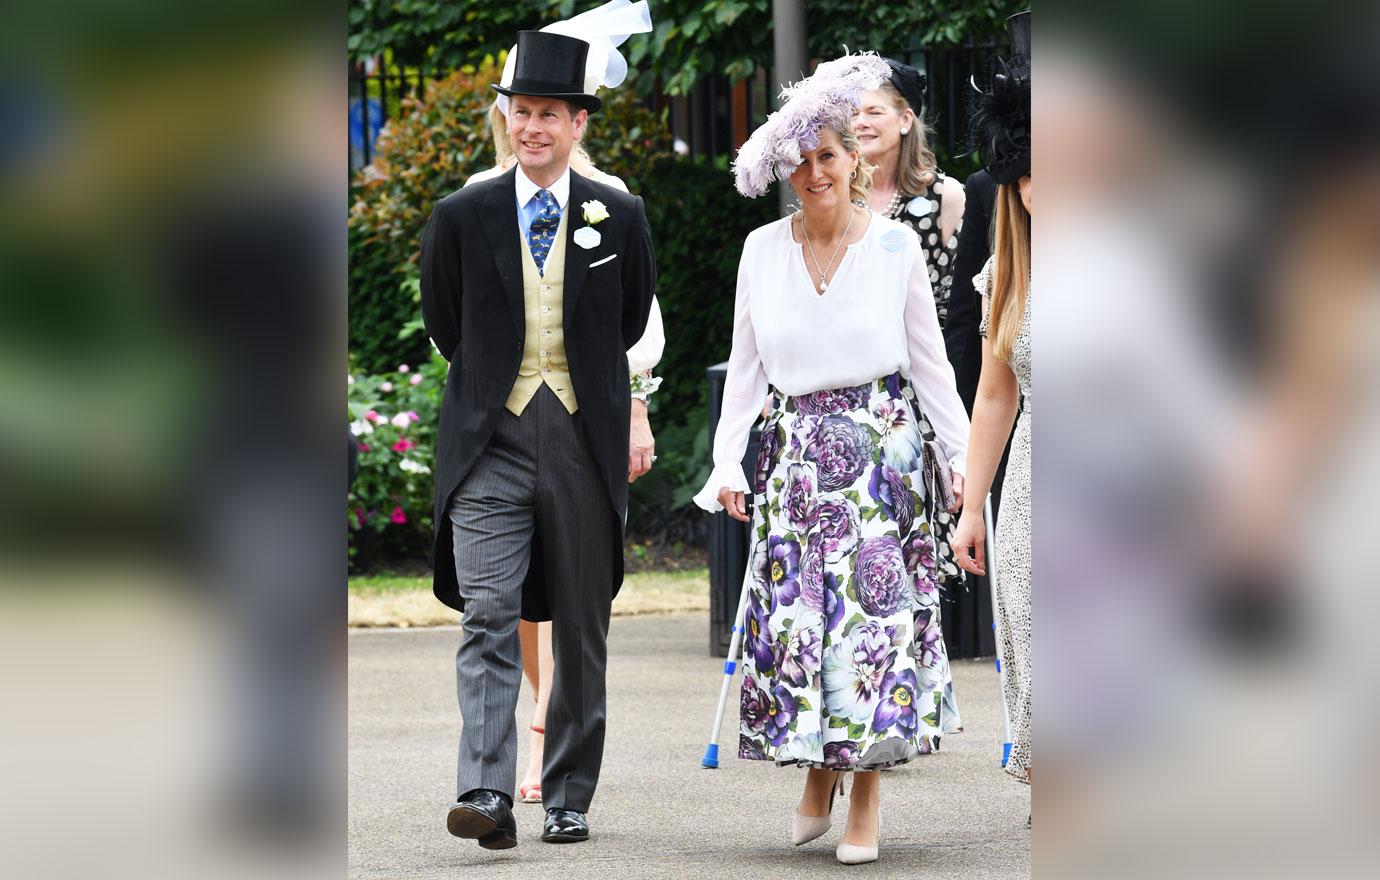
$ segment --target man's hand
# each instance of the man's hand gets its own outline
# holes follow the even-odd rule
[[[653,463],[655,444],[648,418],[647,405],[645,401],[633,399],[631,406],[629,459],[629,470],[628,483],[632,483],[651,469]]]

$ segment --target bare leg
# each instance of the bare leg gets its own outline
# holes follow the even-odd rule
[[[811,768],[807,772],[805,787],[797,812],[803,816],[824,816],[830,814],[830,794],[838,777],[838,772]]]
[[[554,668],[552,645],[552,631],[550,622],[534,623],[523,621],[522,626],[531,628],[531,651],[525,638],[523,644],[524,668],[536,696],[536,706],[533,718],[533,729],[530,733],[529,750],[529,760],[522,781],[523,787],[540,785],[543,762],[546,709],[550,694]],[[527,659],[530,655],[534,669],[528,672]]]
[[[524,620],[519,620],[519,636],[522,656],[523,672],[534,696],[538,693],[540,684],[537,640],[539,624],[535,622]]]
[[[850,794],[848,819],[842,842],[857,846],[874,846],[878,843],[880,826],[880,812],[879,793],[880,773],[875,771],[854,772]]]

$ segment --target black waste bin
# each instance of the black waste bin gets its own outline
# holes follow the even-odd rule
[[[710,610],[709,649],[712,656],[727,656],[743,578],[746,570],[750,535],[749,525],[733,519],[724,511],[714,514],[708,533],[708,543],[710,578]],[[709,388],[709,426],[711,439],[717,430],[727,366],[726,361],[707,369]],[[759,426],[753,426],[743,461],[744,472],[751,475],[756,467],[760,438]],[[752,497],[750,493],[747,498],[748,512],[752,509]]]

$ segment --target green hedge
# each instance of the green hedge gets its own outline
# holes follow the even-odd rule
[[[705,519],[689,499],[698,490],[710,471],[706,368],[727,359],[730,348],[738,262],[747,233],[777,217],[776,191],[755,200],[744,199],[734,188],[730,171],[705,163],[670,158],[654,165],[644,191],[659,273],[658,294],[666,329],[666,348],[656,372],[665,380],[653,398],[652,427],[657,439],[658,465],[631,487],[628,532],[637,539],[701,541]]]

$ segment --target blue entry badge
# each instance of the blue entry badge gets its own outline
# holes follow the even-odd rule
[[[910,201],[907,206],[906,210],[910,215],[918,218],[929,214],[931,210],[931,204],[930,200],[922,196],[918,196]]]
[[[891,252],[896,252],[901,250],[904,245],[905,239],[905,234],[900,230],[893,229],[882,236],[881,242],[884,249]]]

